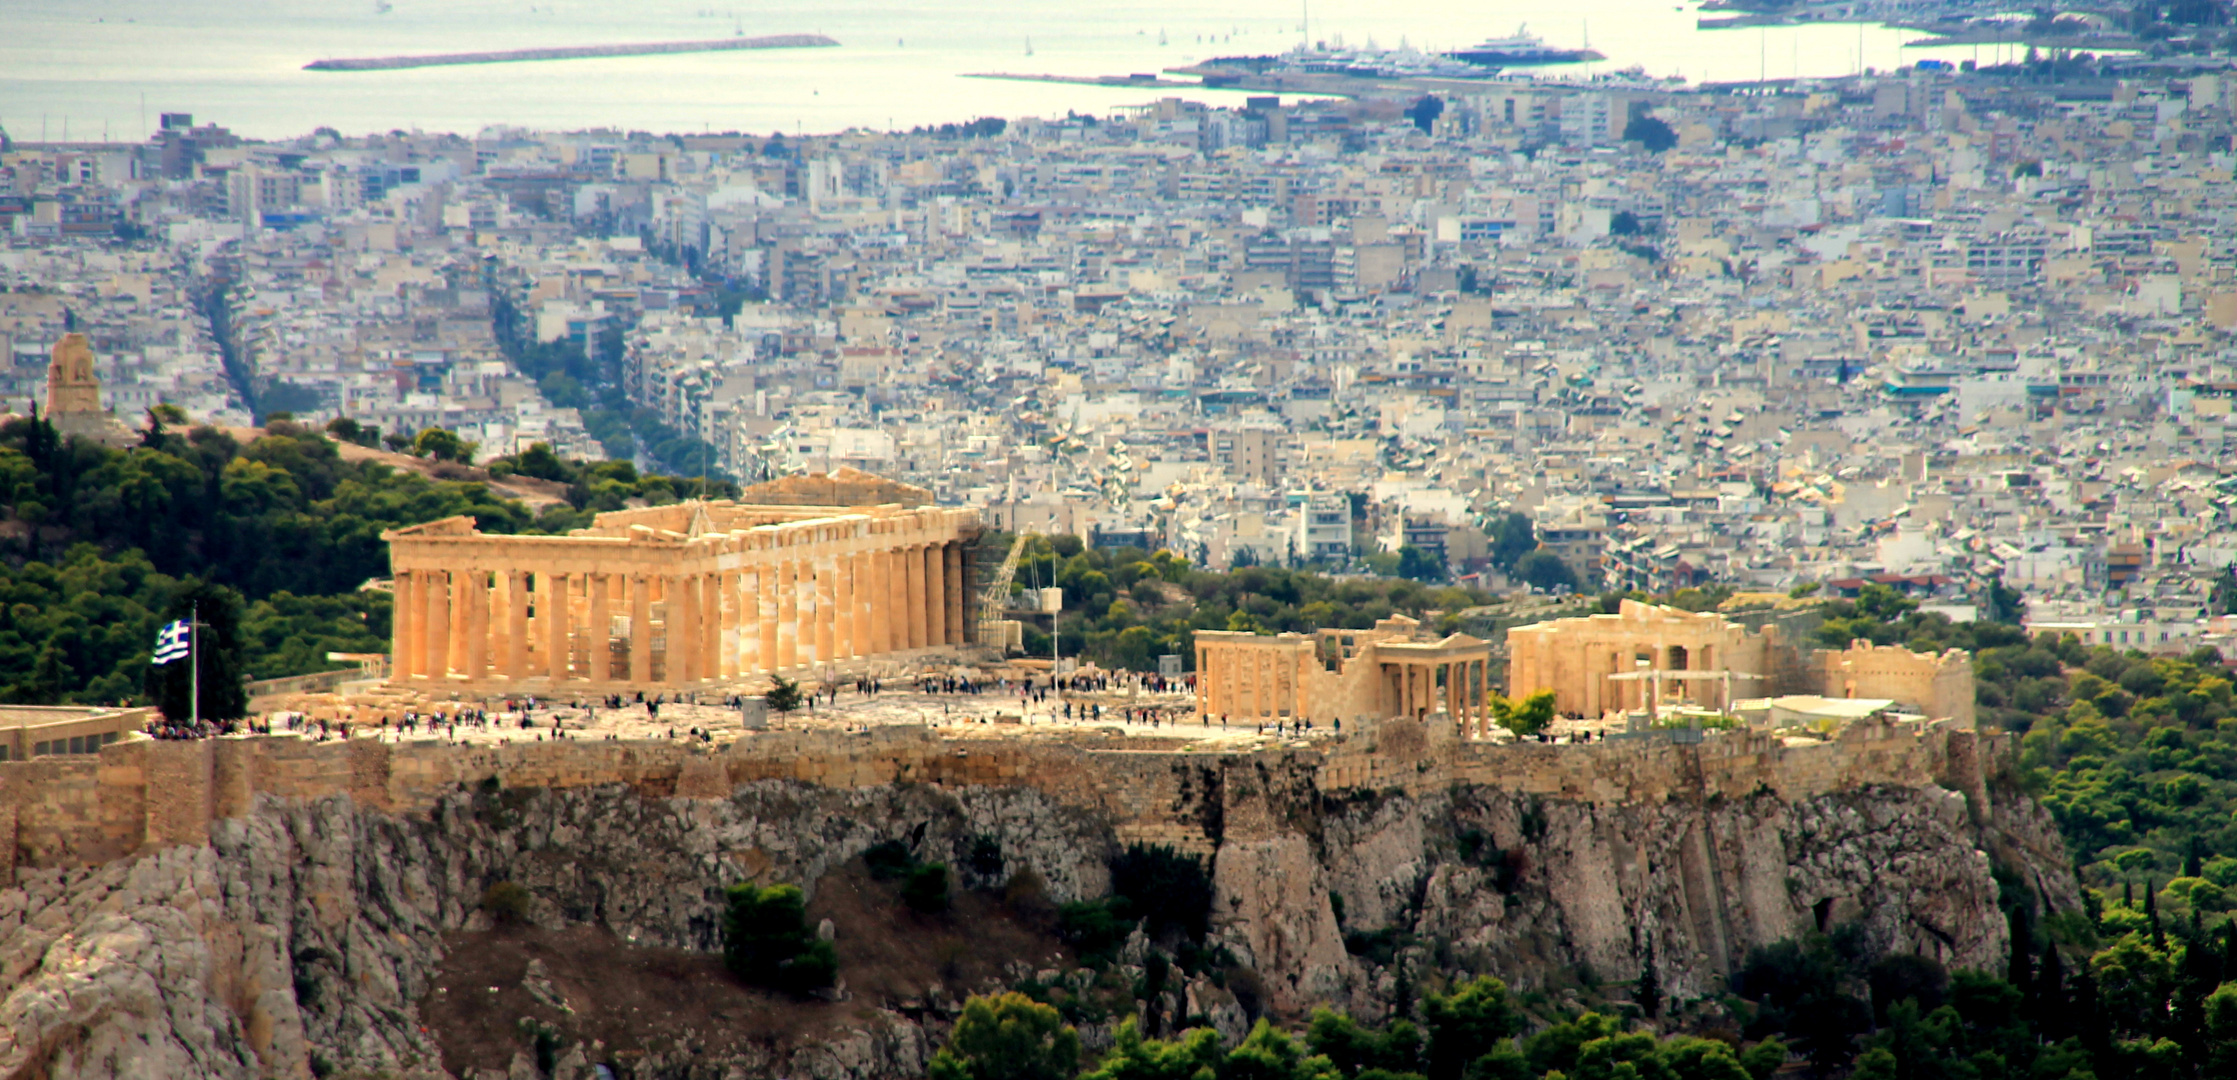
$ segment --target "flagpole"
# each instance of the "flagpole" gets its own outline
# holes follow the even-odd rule
[[[198,730],[199,722],[199,702],[198,629],[199,625],[198,612],[198,602],[190,604],[189,632],[190,636],[190,725]]]

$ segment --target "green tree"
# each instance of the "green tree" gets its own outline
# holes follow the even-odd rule
[[[838,963],[832,943],[818,939],[806,923],[804,893],[795,885],[760,886],[747,881],[727,888],[724,924],[724,963],[735,976],[750,984],[801,995],[833,985]]]
[[[1402,577],[1421,582],[1442,582],[1448,577],[1448,571],[1442,560],[1429,552],[1413,545],[1403,545],[1398,552],[1397,574]]]
[[[787,714],[800,708],[805,701],[799,685],[796,681],[773,675],[771,688],[763,697],[769,709],[780,714]]]
[[[1429,1044],[1425,1072],[1429,1080],[1459,1080],[1471,1064],[1520,1031],[1521,1018],[1504,983],[1489,976],[1480,976],[1445,994],[1432,994],[1423,1000],[1422,1023]]]
[[[1519,737],[1530,737],[1544,731],[1555,718],[1557,697],[1555,691],[1539,691],[1518,702],[1497,694],[1490,695],[1487,704],[1494,721]]]
[[[1651,152],[1659,154],[1675,147],[1678,143],[1678,137],[1668,123],[1650,115],[1641,115],[1633,118],[1628,122],[1622,136],[1623,141],[1636,142]]]
[[[1542,591],[1576,590],[1579,580],[1567,563],[1549,550],[1541,548],[1525,555],[1516,563],[1515,573],[1529,585]]]
[[[2027,604],[2023,593],[2006,585],[2000,572],[1991,578],[1983,594],[1981,617],[1990,622],[2014,626],[2024,624]]]
[[[328,421],[324,429],[329,436],[340,441],[367,447],[378,447],[380,433],[377,427],[365,425],[352,418],[346,417],[337,417]]]
[[[946,913],[952,905],[949,868],[944,863],[928,863],[915,866],[910,870],[901,890],[902,899],[910,909],[921,914],[932,915]]]
[[[430,427],[422,430],[413,440],[412,452],[417,456],[427,457],[433,460],[470,464],[478,445],[464,440],[446,429]]]
[[[1127,1016],[1114,1034],[1112,1046],[1092,1070],[1085,1074],[1083,1080],[1201,1080],[1215,1074],[1223,1058],[1218,1035],[1210,1028],[1191,1029],[1174,1040],[1144,1040],[1135,1017]]]
[[[247,714],[246,678],[243,665],[243,604],[239,593],[225,586],[189,581],[167,606],[164,621],[197,620],[192,658],[147,667],[146,689],[168,720],[184,721],[194,714],[195,690],[199,691],[199,718],[219,722],[235,720]]]
[[[1539,545],[1532,522],[1526,515],[1518,512],[1507,512],[1491,523],[1489,560],[1493,567],[1505,573],[1512,573],[1517,562],[1524,556],[1537,549]]]
[[[2203,1014],[2206,1043],[2206,1062],[2210,1075],[2220,1077],[2237,1077],[2237,981],[2223,982],[2204,1000]]]
[[[1334,1066],[1327,1058],[1311,1054],[1293,1038],[1261,1018],[1241,1044],[1229,1053],[1219,1070],[1219,1080],[1342,1080]]]
[[[547,442],[533,442],[518,454],[494,459],[489,466],[491,473],[499,475],[519,475],[562,483],[573,483],[579,475],[579,470],[556,454]]]
[[[927,1073],[931,1080],[1071,1080],[1079,1069],[1080,1043],[1076,1029],[1064,1023],[1057,1009],[1013,991],[993,997],[975,996],[967,1002],[946,1045],[932,1057]]]

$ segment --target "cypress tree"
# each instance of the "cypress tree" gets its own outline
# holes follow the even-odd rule
[[[2156,887],[2148,876],[2145,883],[2144,902],[2144,911],[2148,919],[2155,948],[2164,951],[2166,947],[2166,941],[2158,915],[2156,900]]]
[[[2035,988],[2035,1016],[2038,1032],[2057,1033],[2065,1030],[2067,1009],[2062,962],[2055,942],[2046,942]]]
[[[1641,973],[1635,987],[1634,999],[1644,1015],[1651,1020],[1659,1014],[1661,995],[1658,976],[1656,972],[1651,936],[1644,941],[1644,954]]]
[[[2007,912],[2010,939],[2007,979],[2025,998],[2033,994],[2032,947],[2032,937],[2020,910],[2015,908]]]

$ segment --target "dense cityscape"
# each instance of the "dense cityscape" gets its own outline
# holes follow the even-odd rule
[[[979,1080],[2093,1080],[2237,1076],[2237,208],[2237,86],[2200,28],[2114,68],[2074,55],[1703,87],[1626,72],[1319,98],[1273,93],[839,134],[523,129],[240,137],[218,115],[162,113],[145,143],[0,140],[0,1077]],[[2156,7],[2127,29],[2062,15],[2043,30],[2166,43]],[[1742,18],[1814,20],[1823,6],[1756,5]]]
[[[807,138],[504,130],[250,142],[176,114],[147,145],[13,145],[6,155],[8,406],[37,398],[48,347],[70,317],[92,337],[108,407],[130,423],[160,401],[222,426],[285,412],[316,426],[345,417],[398,443],[441,427],[493,458],[543,442],[563,456],[752,481],[847,466],[923,485],[1007,528],[1173,550],[1210,569],[1255,564],[1363,570],[1370,556],[1420,548],[1424,573],[1485,586],[1664,591],[1719,583],[1756,590],[1881,576],[1963,608],[1994,578],[2027,594],[2030,617],[2101,642],[2186,648],[2227,639],[2215,586],[2234,557],[2223,483],[2237,289],[2216,231],[2228,227],[2232,80],[2213,75],[2097,87],[2085,94],[1916,70],[1745,95],[1509,86],[1450,100],[1286,103],[1216,110],[1171,99],[1102,116]],[[1492,542],[1512,512],[1561,560],[1524,582]]]

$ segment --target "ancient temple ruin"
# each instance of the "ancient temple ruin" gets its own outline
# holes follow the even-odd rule
[[[1436,711],[1457,719],[1465,730],[1475,733],[1488,725],[1489,643],[1460,633],[1437,639],[1424,634],[1418,621],[1402,615],[1382,620],[1369,630],[1323,629],[1311,634],[1286,633],[1275,635],[1203,630],[1195,631],[1198,713],[1209,720],[1252,723],[1303,720],[1321,723],[1402,717],[1423,718]]]
[[[1786,639],[1775,625],[1753,630],[1716,612],[1693,612],[1626,599],[1617,613],[1572,617],[1509,628],[1508,694],[1515,697],[1551,690],[1559,712],[1597,718],[1613,714],[1659,715],[1670,708],[1730,712],[1743,700],[1815,695],[1839,699],[1879,699],[1929,717],[1955,719],[1969,726],[1976,714],[1970,656],[1959,649],[1930,655],[1859,640],[1845,650],[1804,650]]]
[[[975,512],[926,506],[773,506],[696,501],[598,514],[591,526],[563,536],[490,535],[464,515],[388,532],[395,593],[392,680],[403,685],[544,694],[711,687],[763,673],[829,671],[854,662],[967,643],[969,591],[965,546],[979,533]]]

